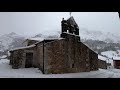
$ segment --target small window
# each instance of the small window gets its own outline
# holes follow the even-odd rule
[[[74,68],[74,64],[72,64],[72,68]]]

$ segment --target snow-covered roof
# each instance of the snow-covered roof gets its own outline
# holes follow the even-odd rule
[[[112,67],[113,65],[113,60],[110,58],[105,57],[100,55],[98,55],[98,59],[105,61],[108,63],[111,63]]]
[[[71,35],[73,35],[79,37],[81,36],[73,34],[72,33],[64,32],[63,32],[64,33]]]
[[[37,46],[34,44],[29,46],[16,48],[14,49],[9,50],[12,51],[23,49],[26,49],[31,48]]]
[[[46,38],[43,40],[60,40],[65,38]]]
[[[113,57],[113,60],[120,60],[120,57]]]
[[[109,59],[100,55],[98,55],[98,59],[105,61]]]
[[[60,40],[65,38],[46,38],[43,40],[35,43],[35,45],[46,40]]]
[[[40,41],[44,40],[44,38],[37,37],[35,38],[30,38],[26,40],[31,40]]]
[[[107,51],[100,53],[103,55],[107,56],[107,57],[112,59],[115,60],[120,60],[120,50],[116,50],[118,51]]]
[[[26,40],[33,40],[41,42],[41,41],[48,40],[54,40],[58,39],[59,40],[64,38],[42,38],[36,37],[38,38],[30,38]]]

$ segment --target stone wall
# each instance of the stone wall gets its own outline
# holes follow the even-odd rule
[[[81,42],[81,60],[82,58],[81,66],[84,68],[81,68],[85,71],[90,71],[90,59],[89,55],[90,57],[89,53],[89,49],[86,45]]]
[[[44,43],[43,42],[39,43],[36,47],[37,48],[36,51],[36,57],[35,55],[36,59],[37,65],[39,69],[43,72],[43,68],[44,70],[43,65],[43,59],[44,61],[43,54],[44,56],[43,52],[44,53],[43,51],[44,47]]]
[[[33,52],[33,67],[37,68],[38,66],[37,55],[38,55],[37,52],[37,47],[34,47],[34,49],[30,51]],[[28,51],[29,53],[29,50]]]
[[[44,72],[47,73],[66,73],[83,72],[89,72],[91,70],[97,70],[98,68],[98,63],[97,54],[94,52],[81,42],[80,41],[78,36],[71,35],[67,34],[64,34],[65,39],[60,40],[56,40],[48,43],[45,43],[43,47],[41,45],[41,49],[42,47],[44,51],[43,53],[41,51],[42,55],[44,53],[44,58],[41,58],[41,62],[42,64],[44,60],[44,66],[40,65],[40,66],[44,67]]]
[[[65,44],[64,40],[60,40],[56,41],[53,41],[46,44],[45,43],[44,50],[44,72],[47,73],[54,73],[54,74],[67,72],[67,62],[65,50],[65,46],[64,42]]]
[[[66,45],[66,48],[67,50],[66,51],[68,51],[66,53],[67,54],[67,60],[68,60],[67,66],[68,66],[68,72],[76,72],[76,68],[78,68],[76,67],[76,60],[75,60],[75,45],[76,45],[76,42],[75,42],[75,36],[74,35],[65,34],[66,35],[65,41],[66,43],[64,43]],[[64,34],[64,33],[63,33]]]
[[[36,62],[35,57],[35,52],[34,54],[35,48],[29,48],[27,49],[20,49],[12,51],[10,51],[11,55],[10,53],[10,65],[12,65],[12,68],[16,69],[19,68],[25,68],[26,54],[27,53],[32,52],[33,54],[33,62],[32,62],[34,67],[35,66],[36,66],[35,60]]]
[[[69,62],[68,64],[69,66],[69,70],[68,68],[69,72],[82,72],[89,71],[89,59],[88,61],[89,57],[88,59],[89,56],[86,50],[87,50],[87,47],[81,42],[80,41],[80,37],[76,35],[66,34],[68,33],[63,33],[62,32],[61,37],[65,38],[65,43],[67,51],[66,53],[67,53],[68,58],[67,58]]]
[[[98,60],[98,64],[99,68],[106,69],[107,69],[107,65],[106,61],[100,60]]]
[[[97,53],[93,52],[90,48],[89,50],[89,54],[90,64],[90,70],[93,71],[98,70],[98,57]]]
[[[21,67],[22,65],[22,61],[24,57],[23,56],[23,50],[15,50],[17,51],[12,51],[11,54],[10,59],[10,63],[12,66],[12,68],[16,69]]]

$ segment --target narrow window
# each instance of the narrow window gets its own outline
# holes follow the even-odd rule
[[[72,68],[74,68],[74,64],[72,64]]]

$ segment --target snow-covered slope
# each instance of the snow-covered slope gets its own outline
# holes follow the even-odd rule
[[[118,51],[107,51],[100,53],[103,55],[107,56],[107,57],[115,59],[120,60],[120,50],[116,50]]]
[[[46,33],[40,34],[42,33],[35,35],[31,36],[33,37],[27,37],[30,35],[26,36],[22,36],[17,34],[13,32],[10,32],[12,33],[2,35],[1,37],[0,35],[0,52],[3,52],[7,50],[8,48],[8,50],[11,49],[19,47],[23,46],[22,45],[22,44],[25,40],[26,39],[30,38],[31,39],[43,40],[45,38],[58,38],[59,36],[59,32],[50,33]]]
[[[120,36],[119,34],[116,34],[114,33],[115,34],[108,32],[96,31],[92,31],[85,28],[81,28],[80,31],[81,40],[82,39],[88,39],[97,40],[104,41],[109,43],[113,42],[111,43],[118,43],[119,42],[120,44],[120,38],[119,40]]]
[[[117,33],[107,32],[103,32],[99,30],[99,31],[94,30],[90,30],[86,28],[81,27],[79,31],[79,32],[81,39],[86,39],[86,40],[90,39],[95,40],[104,41],[108,43],[120,43],[120,39],[118,38],[120,38],[120,34],[119,33],[115,34]],[[34,37],[59,37],[61,32],[60,30],[58,31],[49,32],[49,31],[46,33],[39,34]]]
[[[103,41],[109,43],[117,43],[119,42],[120,44],[120,35],[118,34],[113,34],[108,32],[108,33],[103,32],[99,31],[92,31],[88,29],[84,28],[80,28],[80,35],[81,39],[88,40],[88,39],[95,40]],[[15,47],[15,48],[19,47],[22,42],[28,37],[19,35],[13,32],[11,33],[0,36],[0,52],[4,52],[6,49],[10,49]],[[45,33],[46,32],[42,33],[39,34],[35,35],[34,35],[31,37],[28,38],[36,39],[37,37],[37,39],[40,38],[38,39],[49,38],[59,38],[60,36],[61,31],[60,30],[58,31],[49,32],[49,31]]]
[[[90,30],[86,28],[81,27],[79,31],[79,32],[81,39],[86,39],[86,40],[90,39],[95,40],[104,41],[108,43],[120,43],[120,39],[118,38],[120,38],[120,34],[119,33],[105,32],[98,30],[100,31],[94,30]],[[60,29],[59,31],[55,31],[48,33],[49,31],[46,33],[44,33],[36,35],[36,36],[47,37],[47,36],[54,37],[59,37],[61,32]]]
[[[10,45],[12,46],[11,43],[15,41],[16,39],[16,41],[22,38],[24,37],[21,36],[16,34],[16,33],[13,32],[11,33],[0,36],[0,50],[3,51],[7,49],[9,49]],[[18,42],[19,42],[20,41],[18,41]]]

